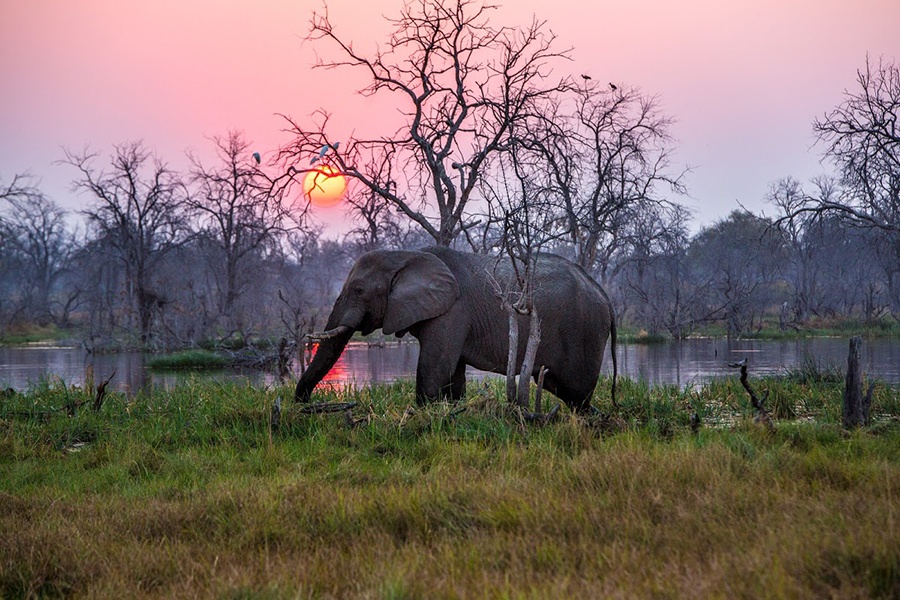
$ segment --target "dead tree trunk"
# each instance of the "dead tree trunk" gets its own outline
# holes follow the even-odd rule
[[[527,407],[530,405],[530,388],[531,374],[534,369],[534,365],[541,334],[540,322],[536,307],[532,306],[530,312],[530,323],[529,334],[522,366],[520,370],[517,394],[517,401],[520,406]]]
[[[513,404],[516,400],[516,374],[518,343],[518,315],[514,305],[510,302],[506,302],[506,308],[508,313],[509,331],[509,346],[506,376],[506,383],[507,401]]]
[[[842,414],[843,426],[848,429],[868,425],[872,394],[874,390],[874,384],[870,384],[867,393],[863,396],[862,389],[862,374],[860,362],[860,351],[862,343],[861,337],[855,336],[850,339],[849,345],[848,366],[843,397],[843,409]]]

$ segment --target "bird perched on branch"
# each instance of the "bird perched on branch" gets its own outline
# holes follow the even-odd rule
[[[259,152],[254,152],[252,155],[253,159],[255,160],[257,164],[260,164],[261,162],[261,156]]]
[[[611,82],[609,84],[610,88],[612,91],[616,91],[618,88],[616,85]]]
[[[585,74],[582,74],[581,76],[585,81],[593,79],[591,77]]]
[[[324,157],[330,147],[326,144],[321,147],[321,148],[317,155],[313,157],[310,161],[311,165]]]
[[[332,145],[324,144],[320,150],[317,156],[315,156],[311,159],[310,164],[313,164],[324,157],[327,153],[329,149],[334,149],[336,152],[339,147],[340,142],[336,142]]]

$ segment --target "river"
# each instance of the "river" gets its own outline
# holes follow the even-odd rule
[[[849,341],[845,338],[814,338],[803,340],[777,341],[739,341],[719,339],[694,339],[653,345],[623,344],[618,347],[619,372],[631,378],[644,380],[652,384],[699,385],[712,378],[735,375],[735,371],[727,367],[727,363],[747,359],[751,375],[777,373],[798,366],[809,356],[821,365],[835,365],[845,370]],[[89,354],[80,348],[67,348],[42,345],[0,347],[0,388],[10,387],[23,392],[43,379],[58,378],[68,384],[82,385],[88,364],[93,366],[96,382],[104,379],[115,371],[111,386],[130,393],[153,386],[169,388],[191,377],[246,380],[257,386],[274,383],[273,375],[256,372],[223,371],[195,373],[173,372],[151,372],[144,367],[147,355],[137,352],[124,352],[108,354]],[[414,342],[379,347],[351,343],[326,379],[330,383],[361,385],[414,377],[418,348]],[[862,348],[862,363],[867,375],[900,385],[900,339],[876,339],[865,341]],[[612,372],[608,348],[603,371]],[[481,372],[471,371],[470,379],[483,376]]]

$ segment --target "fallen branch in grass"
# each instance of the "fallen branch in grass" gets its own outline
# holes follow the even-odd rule
[[[368,425],[374,417],[374,414],[370,404],[366,415],[360,418],[354,418],[352,411],[349,409],[344,412],[346,425],[351,429],[362,424]]]
[[[558,404],[549,412],[545,414],[540,412],[522,412],[522,418],[527,422],[533,423],[541,426],[545,425],[555,419],[562,405]]]
[[[299,412],[303,414],[322,414],[342,412],[350,410],[356,406],[357,402],[327,402],[325,403],[321,403],[306,405],[299,409]]]

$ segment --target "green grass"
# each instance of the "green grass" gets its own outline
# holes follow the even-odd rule
[[[782,377],[752,381],[773,400],[792,405],[795,418],[778,420],[773,434],[753,423],[747,397],[735,378],[688,390],[622,380],[619,410],[608,404],[609,380],[600,381],[596,397],[602,415],[584,420],[563,410],[561,419],[542,428],[520,423],[515,411],[500,401],[501,382],[470,386],[465,410],[442,404],[409,411],[414,391],[411,382],[322,393],[316,400],[356,400],[353,419],[367,419],[350,428],[344,415],[304,415],[286,403],[279,430],[270,432],[269,414],[276,397],[291,398],[291,387],[256,388],[241,384],[198,382],[130,398],[112,393],[98,414],[84,406],[68,417],[65,407],[89,398],[84,390],[48,381],[0,406],[0,597],[332,597],[421,598],[444,597],[896,597],[900,592],[900,513],[900,392],[881,384],[875,389],[873,426],[847,434],[840,427],[840,390],[821,378]],[[691,412],[700,414],[705,426],[695,435],[688,426]]]
[[[210,350],[194,349],[149,358],[146,363],[148,368],[152,370],[179,370],[202,369],[219,369],[227,367],[231,361],[226,357]]]
[[[900,337],[900,322],[891,317],[883,317],[870,323],[857,318],[837,317],[828,319],[822,318],[812,318],[794,327],[790,327],[782,330],[779,326],[776,318],[769,318],[759,330],[742,332],[741,337],[745,339],[770,340],[781,340],[804,339],[812,337],[829,337],[859,335],[869,338]],[[696,330],[694,334],[706,337],[725,337],[727,333],[725,327],[720,324],[714,324]]]
[[[33,343],[59,341],[72,333],[59,329],[55,324],[51,324],[44,326],[32,325],[21,327],[12,328],[4,332],[0,336],[0,344],[7,345],[19,345]]]

